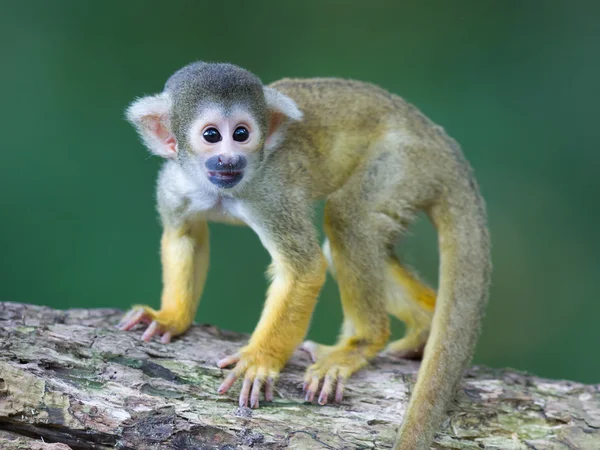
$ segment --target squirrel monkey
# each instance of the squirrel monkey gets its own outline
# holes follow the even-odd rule
[[[340,79],[283,79],[265,87],[252,73],[231,64],[196,62],[182,68],[169,78],[162,93],[138,99],[127,109],[127,119],[135,126],[149,151],[166,159],[158,179],[157,202],[163,225],[161,252],[164,285],[160,311],[139,305],[124,316],[120,326],[126,331],[141,322],[150,323],[142,338],[146,341],[159,334],[163,343],[188,329],[194,318],[207,275],[209,250],[208,220],[248,224],[257,234],[273,259],[268,273],[272,278],[262,315],[246,347],[217,363],[220,368],[235,365],[218,390],[224,394],[239,377],[243,380],[238,403],[258,407],[261,390],[272,401],[274,381],[304,337],[328,266],[339,285],[345,320],[337,344],[325,347],[308,341],[303,347],[315,361],[307,370],[304,386],[307,401],[341,401],[346,379],[384,349],[390,336],[388,313],[407,323],[406,337],[388,345],[386,351],[407,357],[424,353],[419,375],[394,448],[403,450],[428,449],[474,349],[487,296],[491,265],[485,207],[470,168],[455,141],[406,101],[371,84]],[[441,268],[437,295],[403,266],[392,251],[416,213],[424,209],[438,230]],[[325,197],[325,244],[320,248],[312,221],[312,202]]]

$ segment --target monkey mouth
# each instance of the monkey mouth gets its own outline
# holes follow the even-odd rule
[[[219,187],[226,188],[231,188],[240,182],[243,177],[243,171],[208,171],[208,178],[211,183]]]

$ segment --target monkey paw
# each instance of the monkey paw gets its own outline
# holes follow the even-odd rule
[[[120,330],[127,331],[131,329],[136,325],[140,323],[149,324],[142,336],[142,340],[148,342],[156,335],[161,335],[161,342],[165,344],[170,342],[172,337],[181,334],[187,330],[191,324],[191,320],[183,320],[180,314],[174,315],[162,310],[157,311],[147,306],[141,305],[135,305],[131,310],[126,313],[117,326]]]
[[[236,354],[222,359],[217,362],[218,368],[223,368],[235,364],[235,366],[228,375],[218,389],[218,394],[223,394],[228,391],[237,379],[243,376],[243,382],[239,397],[239,407],[248,406],[248,401],[251,408],[258,408],[260,395],[261,391],[264,386],[264,392],[265,400],[269,402],[273,400],[274,394],[274,385],[279,373],[285,362],[267,355],[263,352],[252,351],[246,347]]]
[[[322,381],[322,385],[318,399],[319,405],[325,405],[333,394],[335,402],[340,403],[343,398],[343,394],[346,381],[352,374],[367,364],[367,359],[361,352],[354,349],[343,346],[323,346],[307,340],[301,347],[302,350],[308,352],[313,360],[314,364],[308,368],[304,378],[303,390],[306,392],[305,400],[309,402],[313,401],[316,394]]]

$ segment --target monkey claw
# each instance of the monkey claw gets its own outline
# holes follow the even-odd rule
[[[230,389],[237,379],[243,376],[242,386],[239,397],[239,407],[245,407],[249,404],[251,408],[258,408],[261,391],[264,389],[264,397],[267,402],[273,401],[274,395],[274,385],[283,364],[279,361],[272,358],[266,357],[258,352],[253,352],[247,349],[243,349],[238,353],[219,360],[216,365],[220,368],[225,368],[235,364],[235,366],[228,375],[218,389],[218,394],[224,394]]]
[[[129,331],[139,323],[150,324],[144,332],[141,339],[146,342],[150,341],[153,337],[157,335],[161,336],[160,342],[164,344],[169,343],[174,335],[174,333],[167,324],[169,321],[164,321],[164,314],[147,306],[135,306],[125,314],[117,326],[121,331]]]
[[[321,384],[321,388],[317,402],[321,405],[325,405],[332,396],[335,402],[340,403],[343,399],[344,390],[346,381],[354,372],[367,365],[368,359],[359,350],[343,345],[330,346],[320,345],[307,340],[300,348],[311,356],[314,364],[307,369],[304,379],[303,389],[306,393],[305,400],[309,402],[313,401]]]

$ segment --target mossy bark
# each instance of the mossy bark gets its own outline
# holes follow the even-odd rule
[[[240,348],[247,336],[207,326],[195,326],[181,338],[168,345],[140,342],[140,331],[120,332],[114,326],[123,312],[110,309],[76,309],[61,311],[43,307],[12,303],[0,303],[0,448],[4,450],[21,449],[51,450],[102,449],[162,450],[171,449],[381,449],[390,448],[402,417],[419,365],[415,362],[380,357],[349,381],[344,404],[321,407],[304,403],[301,389],[302,375],[309,362],[304,354],[297,352],[285,369],[277,385],[275,402],[262,404],[259,410],[236,407],[238,388],[224,397],[215,393],[226,372],[215,367],[215,360]],[[499,449],[503,450],[600,449],[600,385],[585,385],[569,381],[553,381],[514,371],[472,367],[467,373],[446,421],[436,438],[434,449]]]

